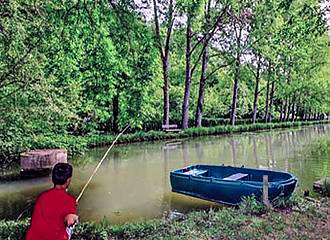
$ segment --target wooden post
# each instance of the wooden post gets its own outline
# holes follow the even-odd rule
[[[263,175],[263,202],[268,208],[270,205],[270,203],[268,197],[268,175]]]

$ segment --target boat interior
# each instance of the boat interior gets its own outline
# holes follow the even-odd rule
[[[202,165],[204,166],[196,165],[198,166],[193,166],[178,170],[175,172],[179,172],[185,175],[189,175],[202,177],[209,178],[216,178],[220,180],[235,181],[246,181],[263,182],[263,175],[268,175],[268,182],[284,181],[290,179],[292,176],[289,174],[282,172],[278,172],[267,170],[245,168],[243,167],[219,166],[208,166]]]

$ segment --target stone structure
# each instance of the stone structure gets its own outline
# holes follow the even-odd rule
[[[36,173],[40,172],[49,173],[55,164],[59,162],[67,162],[67,151],[64,149],[47,149],[43,150],[32,150],[21,154],[20,156],[21,174],[24,175],[29,175],[31,172]]]
[[[327,183],[330,183],[330,177],[326,177],[324,178],[314,182],[313,185],[313,190],[316,192],[322,193],[324,192],[323,185],[325,184],[325,180]]]

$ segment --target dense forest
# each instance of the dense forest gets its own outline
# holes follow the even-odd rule
[[[137,1],[129,0],[0,0],[0,160],[4,161],[13,153],[33,147],[37,143],[38,147],[72,136],[81,136],[92,133],[115,133],[128,124],[134,129],[148,130],[161,128],[162,124],[176,123],[182,128],[207,126],[211,120],[218,123],[236,125],[238,120],[246,119],[253,124],[257,122],[290,121],[326,118],[330,112],[330,40],[327,19],[329,15],[329,5],[327,1],[305,0],[144,0]]]

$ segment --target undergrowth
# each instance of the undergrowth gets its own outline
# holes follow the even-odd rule
[[[318,203],[307,201],[301,197],[294,196],[286,200],[282,200],[272,207],[266,208],[253,197],[245,199],[238,208],[226,207],[217,209],[211,208],[207,210],[199,211],[194,211],[188,214],[183,218],[175,219],[165,216],[161,219],[147,220],[142,220],[138,222],[119,225],[112,225],[105,220],[99,223],[80,223],[76,228],[72,239],[89,240],[128,239],[220,239],[328,239],[330,231],[330,221],[329,217],[330,211],[330,198],[321,199]],[[0,239],[18,240],[23,239],[29,220],[27,219],[19,222],[7,221],[0,221]]]

